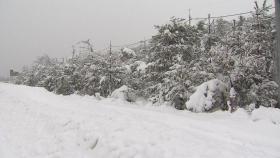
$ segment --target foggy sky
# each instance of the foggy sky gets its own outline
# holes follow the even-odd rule
[[[112,44],[117,45],[129,43],[149,38],[155,33],[154,25],[164,24],[173,16],[183,18],[188,18],[188,9],[191,8],[192,17],[207,17],[208,12],[213,16],[244,12],[253,10],[254,0],[0,0],[0,76],[8,76],[9,69],[13,68],[20,71],[22,66],[31,64],[36,57],[44,54],[48,54],[52,57],[66,57],[71,55],[72,45],[78,41],[82,40],[91,39],[95,49],[100,49],[108,46],[110,40],[112,40]],[[274,4],[272,0],[268,0],[269,4]]]

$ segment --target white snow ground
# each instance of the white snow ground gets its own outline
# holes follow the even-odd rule
[[[83,97],[75,95],[69,96],[61,96],[48,92],[42,88],[36,88],[0,83],[0,158],[119,158],[192,158],[202,157],[245,158],[273,158],[280,157],[280,110],[275,109],[263,108],[256,110],[252,115],[248,116],[242,109],[233,114],[226,112],[217,112],[209,114],[203,113],[199,114],[186,111],[177,111],[171,108],[165,106],[155,107],[142,103],[132,104],[118,100],[106,99],[100,101],[92,97],[87,96]]]

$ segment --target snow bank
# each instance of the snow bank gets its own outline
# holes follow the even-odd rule
[[[226,85],[221,81],[217,79],[212,79],[214,80],[211,80],[202,84],[196,88],[196,92],[190,96],[190,100],[186,102],[186,108],[191,111],[196,112],[203,112],[213,110],[211,109],[216,108],[222,106],[221,104],[225,104],[224,95],[226,92]]]
[[[280,109],[270,108],[260,106],[262,107],[259,108],[254,110],[251,115],[253,121],[267,121],[274,124],[279,125],[280,125]]]
[[[278,109],[268,108],[260,108],[253,112],[250,117],[242,108],[232,114],[228,112],[219,111],[212,113],[194,113],[187,111],[179,111],[169,106],[150,106],[143,103],[137,102],[133,104],[110,98],[99,100],[91,96],[82,96],[74,95],[68,96],[56,95],[42,88],[31,87],[7,84],[0,83],[0,158],[114,158],[118,157],[125,158],[192,158],[203,157],[214,158],[218,157],[227,158],[279,158],[280,152],[280,143],[279,141],[280,125],[267,120],[279,120],[280,112]],[[253,120],[250,118],[258,118],[259,120]]]

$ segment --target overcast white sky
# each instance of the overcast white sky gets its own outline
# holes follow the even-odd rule
[[[99,49],[108,46],[110,39],[116,45],[129,43],[151,37],[155,32],[153,25],[163,24],[168,21],[171,16],[186,18],[188,17],[188,9],[191,8],[193,17],[207,17],[208,12],[215,16],[250,11],[253,7],[254,0],[0,0],[0,76],[8,76],[8,72],[10,68],[21,70],[22,65],[28,65],[38,56],[45,54],[55,57],[65,57],[71,55],[71,45],[80,40],[92,39],[95,49]],[[268,0],[269,3],[274,5],[273,0]]]

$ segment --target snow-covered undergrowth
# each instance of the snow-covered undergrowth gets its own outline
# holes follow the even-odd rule
[[[280,154],[280,113],[279,109],[265,108],[256,109],[250,116],[243,110],[238,110],[234,113],[218,111],[213,113],[194,113],[187,111],[178,111],[170,107],[162,106],[152,106],[146,103],[137,102],[133,104],[119,100],[113,99],[105,99],[99,100],[93,97],[72,95],[68,96],[55,95],[42,88],[36,88],[0,83],[0,158],[104,158],[114,158],[118,157],[125,158],[174,158],[197,157],[221,157],[232,158],[241,157],[264,158],[277,158]]]

